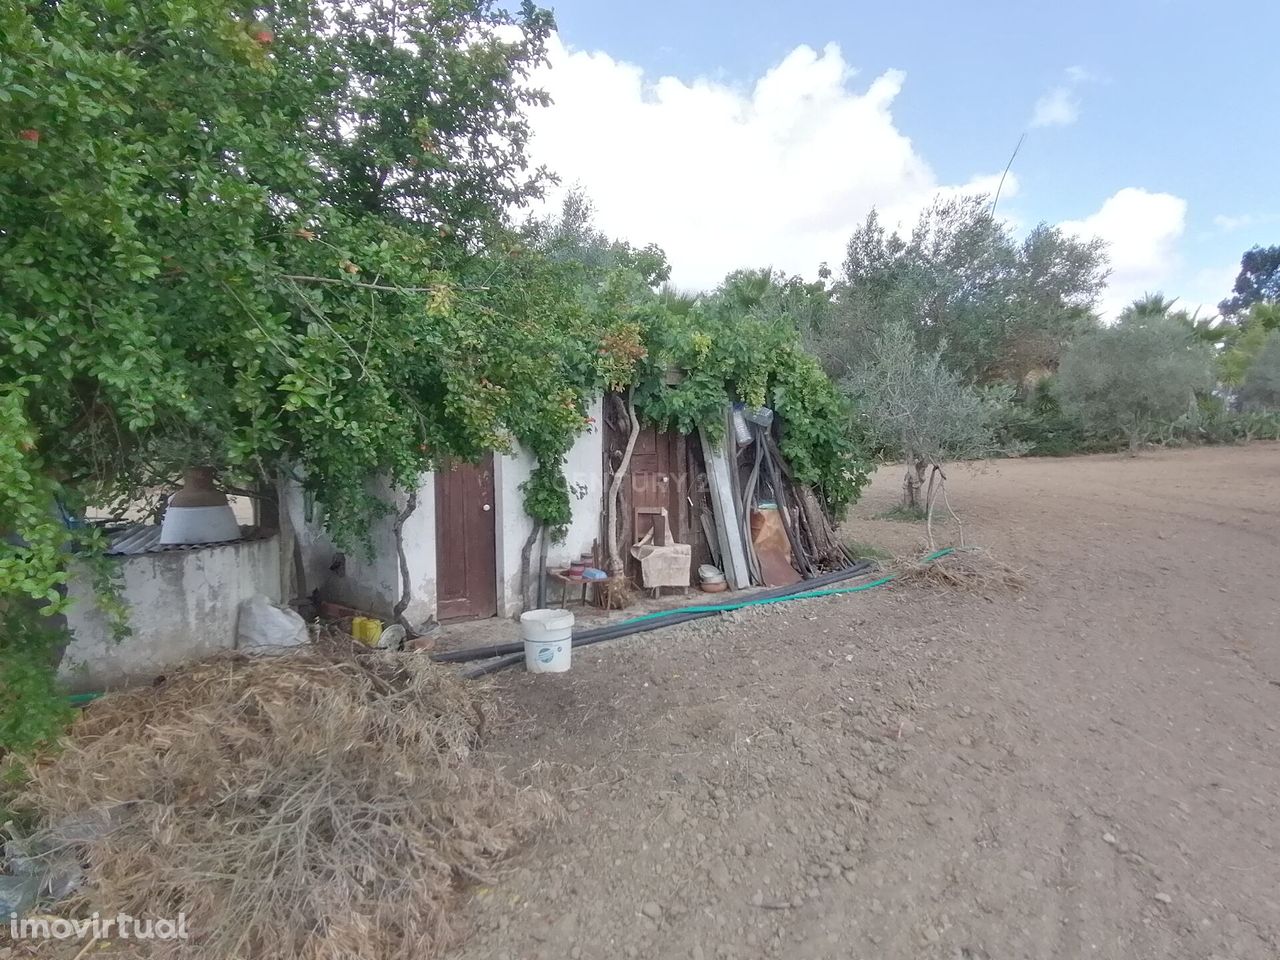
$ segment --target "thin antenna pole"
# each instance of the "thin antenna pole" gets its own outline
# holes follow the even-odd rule
[[[991,204],[990,215],[994,214],[1004,183],[1014,161],[1026,137],[1025,131],[1020,137],[1003,171],[996,191]]]

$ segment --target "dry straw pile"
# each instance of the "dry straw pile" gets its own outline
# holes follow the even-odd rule
[[[1011,567],[995,558],[985,549],[974,547],[957,547],[951,553],[931,561],[904,560],[894,564],[894,570],[898,583],[912,583],[931,586],[938,586],[984,593],[1000,591],[1020,591],[1028,587],[1028,580],[1022,571]]]
[[[423,657],[312,651],[277,658],[219,658],[172,676],[153,688],[108,696],[85,711],[61,753],[37,770],[25,798],[46,824],[100,813],[112,827],[79,850],[89,870],[84,908],[143,917],[173,917],[184,911],[194,940],[185,944],[154,942],[140,949],[211,960],[245,957],[316,960],[431,956],[451,942],[450,906],[459,884],[483,878],[550,809],[545,796],[513,786],[475,755],[485,718],[475,690]]]

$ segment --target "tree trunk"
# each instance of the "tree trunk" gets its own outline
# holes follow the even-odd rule
[[[532,549],[542,530],[543,525],[539,522],[535,521],[521,551],[521,569],[520,592],[522,609],[529,609],[530,603],[534,601],[530,589],[530,570]],[[540,579],[545,580],[545,567],[540,573]]]
[[[394,538],[401,579],[401,594],[393,609],[393,620],[411,634],[419,628],[420,624],[412,624],[403,616],[412,598],[412,588],[407,557],[404,547],[403,534],[403,525],[417,508],[417,488],[408,490],[404,509],[397,514],[394,523]]]
[[[919,510],[923,508],[921,492],[925,482],[925,475],[928,464],[923,459],[917,459],[913,463],[909,461],[903,483],[903,507],[908,509]]]
[[[635,408],[632,389],[628,388],[625,405],[628,418],[629,432],[622,459],[614,473],[606,502],[606,529],[608,556],[608,572],[611,577],[620,576],[624,573],[625,565],[619,546],[618,529],[618,519],[623,483],[628,473],[634,449],[638,440],[640,426]]]
[[[536,590],[537,604],[539,608],[544,608],[548,605],[547,594],[547,579],[546,574],[549,544],[548,528],[544,525],[540,525],[539,535],[540,539],[539,560],[539,575],[536,582]]]

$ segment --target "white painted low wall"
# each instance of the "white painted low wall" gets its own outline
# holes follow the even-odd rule
[[[160,551],[110,559],[121,566],[123,596],[129,605],[131,635],[116,643],[86,577],[74,575],[67,591],[73,602],[66,619],[73,636],[63,658],[60,676],[74,691],[101,690],[147,681],[175,666],[234,648],[239,603],[258,592],[279,603],[282,597],[282,574],[279,536],[190,549]]]

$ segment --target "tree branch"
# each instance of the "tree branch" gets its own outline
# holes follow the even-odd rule
[[[438,291],[444,285],[407,287],[373,283],[337,278],[301,275],[282,274],[280,278],[296,282],[303,282],[345,286],[388,292],[403,293],[432,293]],[[454,290],[464,290],[470,292],[481,292],[488,291],[488,287],[449,287]]]
[[[623,481],[627,474],[640,430],[640,426],[633,398],[633,388],[628,388],[626,400],[626,409],[628,416],[629,433],[622,459],[611,481],[606,507],[607,545],[609,553],[609,572],[610,577],[622,575],[624,564],[619,548],[617,522]]]

